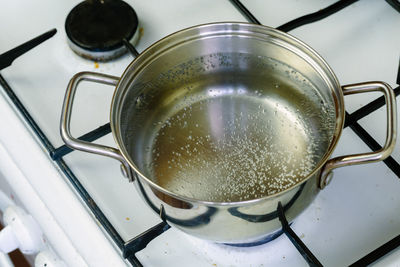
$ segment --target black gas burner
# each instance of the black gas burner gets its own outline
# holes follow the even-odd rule
[[[71,49],[79,55],[86,58],[98,61],[105,61],[113,59],[125,53],[127,50],[124,44],[124,39],[134,44],[138,40],[138,18],[132,7],[123,1],[119,0],[89,0],[80,3],[71,10],[66,19],[65,26],[66,32]]]

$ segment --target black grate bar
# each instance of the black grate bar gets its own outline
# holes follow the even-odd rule
[[[133,266],[138,267],[143,267],[143,266],[140,262],[135,255],[131,255],[131,256],[127,258]]]
[[[400,4],[399,0],[386,0],[386,2],[392,6],[396,11],[400,12]]]
[[[24,106],[6,81],[0,73],[0,84],[3,88],[5,92],[10,99],[18,109],[21,113],[22,115],[28,123],[30,125],[41,141],[42,143],[48,151],[52,151],[54,148],[40,128],[36,123]]]
[[[400,57],[399,60],[399,65],[397,75],[396,83],[399,85],[400,85]]]
[[[101,126],[90,132],[78,138],[80,140],[91,142],[97,140],[97,139],[106,135],[110,133],[111,131],[110,123],[107,123],[102,126]],[[62,145],[62,146],[58,148],[51,151],[49,152],[50,156],[53,160],[57,160],[61,158],[67,154],[73,151],[74,150],[65,145]]]
[[[62,159],[60,159],[55,161],[60,168],[63,172],[69,179],[72,184],[79,194],[84,200],[86,204],[90,209],[95,216],[101,223],[102,226],[107,232],[122,251],[124,248],[124,242],[123,240],[115,229],[105,216],[86,190],[76,177],[72,171]]]
[[[277,210],[280,222],[281,222],[283,231],[292,243],[307,262],[310,266],[323,266],[319,261],[308,248],[301,240],[297,235],[290,227],[285,216],[283,208],[281,202],[280,203],[279,201]]]
[[[378,259],[386,255],[395,249],[400,246],[400,235],[398,235],[398,236],[394,238],[378,248],[368,254],[356,262],[350,265],[351,267],[360,266],[366,266],[374,262]]]
[[[138,55],[139,57],[139,53],[136,49],[128,40],[124,39],[122,40],[125,47],[131,54],[133,56],[136,58]]]
[[[56,34],[57,30],[53,29],[36,37],[10,50],[0,55],[0,70],[7,67],[11,65],[14,60],[23,54],[29,51],[43,42],[47,40]]]
[[[162,222],[154,226],[148,230],[144,232],[138,236],[130,240],[124,244],[123,255],[126,258],[130,259],[135,265],[140,267],[142,265],[135,255],[135,253],[145,248],[152,240],[160,235],[164,232],[171,228],[167,223],[165,217],[166,217],[164,207],[161,205],[159,214]]]
[[[123,251],[124,249],[124,241],[96,204],[82,185],[70,169],[62,159],[55,160],[57,165],[66,176],[67,178],[90,209],[105,230],[114,241],[119,248]],[[28,112],[22,103],[12,90],[11,88],[4,78],[0,74],[0,84],[3,88],[5,92],[16,107],[37,136],[43,145],[50,154],[53,150],[54,152],[54,147],[47,138],[45,134],[41,130],[35,121]],[[126,258],[135,266],[142,266],[136,264],[135,259],[131,257]]]
[[[293,20],[276,28],[282,31],[287,32],[296,28],[325,18],[331,15],[352,4],[359,0],[341,0],[325,8],[313,13],[309,14],[303,16]],[[257,24],[261,25],[261,22],[257,19],[255,17],[239,0],[230,0],[233,5],[245,16],[248,21]]]
[[[354,124],[349,125],[352,130],[365,142],[370,149],[375,151],[380,149],[382,148],[376,140],[357,122],[352,123]],[[389,168],[396,174],[399,179],[400,177],[400,166],[398,162],[394,160],[392,156],[390,156],[383,161],[387,166]]]
[[[125,258],[131,255],[133,255],[137,252],[142,250],[143,249],[155,238],[167,230],[171,227],[164,221],[154,226],[133,239],[128,241],[125,245],[124,248],[123,255]]]
[[[331,15],[352,4],[359,0],[341,0],[325,8],[313,13],[309,14],[303,16],[286,23],[276,28],[279,30],[286,32],[290,31],[296,28],[325,18]]]
[[[238,0],[230,0],[233,5],[245,16],[248,21],[253,23],[256,24],[261,25],[261,24],[249,10]]]
[[[346,119],[344,127],[346,127],[352,124],[380,108],[385,105],[385,100],[384,96],[382,96],[378,98],[362,107],[351,114],[346,116]],[[395,96],[396,95],[397,97],[400,93],[400,86],[394,89]],[[400,71],[399,74],[400,76]]]

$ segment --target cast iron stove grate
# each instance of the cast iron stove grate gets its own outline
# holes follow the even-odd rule
[[[72,150],[65,146],[55,148],[23,105],[4,78],[0,74],[0,84],[3,88],[5,92],[40,139],[43,145],[47,150],[54,161],[64,173],[109,235],[121,250],[124,256],[135,266],[143,266],[136,257],[135,253],[146,247],[149,242],[159,235],[170,228],[165,221],[165,215],[161,207],[160,215],[162,222],[127,242],[124,241],[94,201],[62,158]],[[382,96],[359,109],[351,114],[346,113],[346,120],[345,127],[350,127],[370,148],[375,150],[381,147],[357,121],[375,111],[384,105],[384,100]],[[288,31],[305,24],[313,22],[326,17],[357,1],[355,0],[343,0],[317,12],[301,17],[278,27],[279,30]],[[282,230],[287,236],[310,266],[322,266],[318,260],[294,232],[288,224],[284,215],[284,209],[279,205],[277,208],[277,214],[282,224]],[[364,266],[373,262],[400,246],[400,235],[394,238],[351,265],[352,266]],[[81,140],[89,141],[93,141],[111,132],[110,125],[106,124],[80,137]],[[232,4],[239,9],[246,18],[252,23],[261,24],[239,0],[231,0]],[[391,157],[390,157],[383,162],[400,178],[400,164]],[[399,3],[395,0],[388,0],[386,1],[398,11]],[[396,83],[400,84],[400,64]],[[400,86],[394,89],[396,96],[400,93]],[[5,57],[1,57],[7,53],[0,55],[0,63],[5,62]],[[27,51],[18,54],[8,63],[4,67],[9,66],[14,58]],[[135,57],[137,53],[134,48],[131,52]]]

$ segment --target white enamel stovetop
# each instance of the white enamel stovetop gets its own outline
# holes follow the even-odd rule
[[[47,244],[55,255],[68,266],[122,266],[129,263],[122,258],[120,251],[107,235],[66,178],[58,169],[5,94],[0,93],[0,186],[33,216],[39,224]],[[324,266],[338,266],[349,265],[389,240],[400,234],[400,180],[383,162],[367,165],[338,169],[331,183],[293,224],[294,230]],[[17,0],[4,2],[0,10],[0,54],[52,28],[57,28],[58,32],[55,36],[18,59],[1,73],[55,147],[63,145],[59,133],[59,119],[66,86],[70,78],[79,71],[95,71],[119,76],[133,58],[128,55],[108,63],[95,63],[79,58],[67,47],[64,23],[67,13],[80,1],[32,1]],[[333,69],[342,84],[374,80],[385,81],[394,87],[399,60],[400,26],[400,15],[384,1],[362,0],[323,20],[298,28],[290,33],[307,43],[323,56]],[[154,240],[143,250],[135,255],[144,266],[307,266],[305,261],[286,237],[282,236],[267,244],[253,248],[230,248],[191,238],[173,228]],[[74,151],[64,158],[94,200],[125,241],[137,235],[160,221],[141,200],[134,188],[120,173],[118,163],[110,159]],[[221,21],[247,21],[229,1],[187,1],[127,0],[136,10],[144,33],[136,48],[140,52],[163,36],[180,29],[202,23]],[[79,136],[107,122],[113,87],[83,84],[78,91],[72,119],[73,134]],[[242,0],[243,4],[265,25],[276,27],[302,15],[317,11],[335,1],[284,1]],[[345,129],[335,153],[337,155],[369,151],[367,147],[351,129]],[[359,122],[381,144],[385,133],[385,112],[382,108]],[[351,112],[376,98],[375,94],[346,97],[346,110]],[[378,266],[400,266],[400,249],[376,262]],[[112,135],[108,135],[99,141],[114,146]],[[400,162],[400,150],[397,144],[393,157]]]

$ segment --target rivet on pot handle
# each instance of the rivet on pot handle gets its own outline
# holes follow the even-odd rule
[[[342,86],[342,88],[344,95],[377,91],[383,92],[385,98],[387,109],[387,123],[386,140],[384,146],[379,150],[374,152],[335,157],[327,161],[322,170],[319,183],[319,187],[322,189],[328,184],[329,180],[328,178],[333,169],[340,167],[381,161],[387,158],[392,152],[395,146],[397,126],[396,111],[396,102],[395,95],[391,87],[387,84],[383,82],[369,82],[363,83]]]
[[[80,72],[73,76],[68,85],[65,96],[63,106],[61,118],[60,128],[61,136],[66,145],[74,149],[110,157],[118,160],[126,167],[126,163],[119,150],[115,148],[107,146],[84,141],[75,138],[71,135],[70,128],[70,122],[73,103],[74,98],[75,94],[78,84],[82,81],[87,81],[109,85],[116,86],[119,80],[119,77],[111,76],[109,75],[91,72]]]

